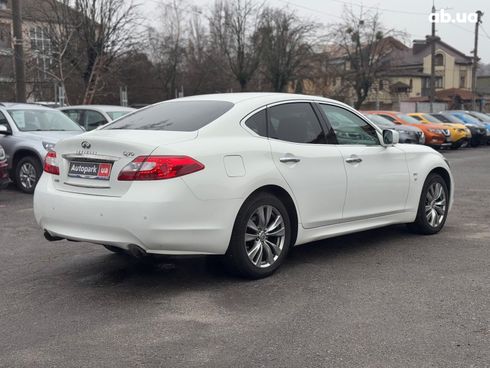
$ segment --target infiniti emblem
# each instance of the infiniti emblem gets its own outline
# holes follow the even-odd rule
[[[91,144],[89,142],[85,141],[84,140],[81,144],[81,147],[85,149],[89,149],[91,148]]]

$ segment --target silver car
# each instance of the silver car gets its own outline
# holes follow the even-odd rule
[[[61,111],[86,130],[89,131],[97,128],[136,110],[136,109],[127,107],[107,105],[78,105],[76,106],[64,107],[58,109]]]
[[[44,159],[48,151],[53,148],[59,139],[83,133],[83,129],[59,111],[53,109],[31,104],[0,103],[0,144],[5,150],[8,157],[8,167],[10,176],[20,190],[26,193],[33,193],[38,180],[42,173]]]

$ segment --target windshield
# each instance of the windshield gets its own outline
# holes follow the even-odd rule
[[[465,123],[468,123],[473,124],[479,126],[481,126],[481,122],[476,118],[466,113],[461,113],[458,112],[454,113],[454,115],[459,118],[463,119]]]
[[[115,120],[133,111],[108,111],[107,114],[112,119],[110,120]]]
[[[437,124],[443,123],[435,117],[429,114],[423,114],[423,117],[428,121],[432,123],[439,123]]]
[[[55,110],[38,109],[40,110],[32,109],[11,109],[7,110],[19,130],[24,132],[33,131],[82,131],[81,127],[59,111]]]
[[[490,117],[487,115],[483,113],[477,112],[471,112],[471,115],[476,117],[483,122],[488,122],[490,121]]]
[[[439,116],[441,120],[445,119],[448,120],[444,122],[453,123],[463,124],[463,121],[451,114],[447,113],[440,113],[442,114],[437,114],[436,117],[439,118]]]
[[[397,114],[397,117],[403,121],[410,124],[420,124],[420,121],[408,115],[404,114]]]
[[[396,126],[396,124],[385,118],[381,116],[372,114],[367,114],[369,115],[366,115],[370,121],[371,121],[377,125],[394,126]]]
[[[198,101],[171,101],[154,105],[121,118],[113,123],[108,124],[103,129],[151,130],[164,131],[176,131],[189,132],[198,130],[215,120],[232,108],[235,104],[224,101],[206,100]]]

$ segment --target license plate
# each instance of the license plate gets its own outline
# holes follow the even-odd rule
[[[68,174],[69,177],[73,177],[89,179],[104,180],[109,180],[111,172],[112,167],[112,163],[102,163],[80,162],[70,162]]]

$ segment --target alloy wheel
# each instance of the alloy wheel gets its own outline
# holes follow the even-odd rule
[[[435,182],[429,186],[426,196],[425,203],[425,213],[427,221],[430,226],[434,228],[438,227],[443,221],[446,215],[446,203],[447,203],[445,191],[441,183]]]
[[[284,220],[278,209],[270,205],[264,205],[257,208],[252,214],[247,222],[247,228],[245,234],[245,242],[246,252],[250,261],[257,267],[261,268],[265,268],[269,267],[276,262],[283,250],[286,235]]]
[[[35,167],[29,162],[24,162],[20,168],[19,175],[20,183],[23,188],[27,190],[28,190],[32,189],[35,185],[37,181],[37,176]]]

